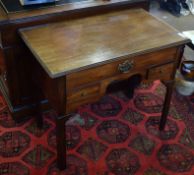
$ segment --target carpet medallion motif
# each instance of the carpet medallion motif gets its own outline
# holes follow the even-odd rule
[[[162,165],[168,169],[169,169],[175,172],[185,172],[190,171],[194,163],[194,156],[187,150],[179,145],[175,144],[170,144],[172,145],[167,144],[169,145],[162,145],[158,152],[158,159]]]
[[[131,123],[136,125],[143,120],[144,117],[140,112],[130,109],[131,108],[127,109],[123,115],[123,119],[124,119],[130,122]]]
[[[2,111],[0,114],[0,126],[4,127],[5,128],[11,128],[15,127],[20,126],[23,124],[21,123],[17,123],[11,118],[13,117],[10,117],[9,113],[6,109],[6,111]]]
[[[165,88],[158,80],[151,84],[143,84],[135,90],[134,99],[129,99],[121,92],[110,94],[105,96],[96,103],[84,105],[78,109],[77,114],[70,119],[66,124],[67,152],[67,169],[61,172],[57,169],[56,162],[56,134],[55,121],[56,113],[52,110],[44,113],[44,125],[42,129],[37,128],[34,119],[26,116],[23,123],[17,123],[12,119],[2,95],[0,95],[0,175],[194,175],[194,97],[184,97],[174,92],[167,124],[164,131],[159,131],[158,128],[164,98]]]
[[[121,149],[114,149],[110,152],[106,158],[106,162],[110,171],[116,175],[124,175],[135,174],[135,173],[140,167],[139,159],[138,158],[135,154],[124,148],[119,148]]]
[[[163,104],[163,100],[158,96],[154,94],[150,93],[145,93],[143,94],[139,94],[135,97],[134,102],[135,105],[137,109],[140,109],[138,110],[143,111],[147,113],[160,113],[162,109]]]
[[[147,132],[161,139],[162,140],[166,140],[175,138],[179,130],[178,129],[176,122],[170,119],[167,120],[165,130],[163,131],[159,131],[158,128],[160,122],[160,118],[158,117],[150,117],[146,122],[145,126],[147,130]]]
[[[4,163],[0,164],[0,174],[3,175],[28,175],[30,174],[30,170],[25,166],[22,164],[18,162],[7,162],[9,163]]]
[[[129,125],[124,124],[117,120],[110,120],[106,121],[103,121],[96,129],[96,131],[99,137],[100,138],[105,141],[111,144],[117,143],[121,143],[125,141],[129,136],[130,134],[130,130],[128,126]]]
[[[99,102],[92,104],[91,105],[91,109],[93,113],[102,117],[106,117],[106,118],[111,116],[115,116],[121,111],[122,107],[119,101],[115,100],[113,97],[109,96],[104,96]]]
[[[19,155],[23,152],[29,147],[30,141],[30,137],[26,134],[19,131],[13,131],[11,132],[7,132],[0,136],[0,155],[3,157],[14,157]]]
[[[107,147],[107,146],[97,141],[92,139],[93,138],[90,138],[84,142],[78,149],[77,152],[81,153],[80,154],[85,156],[91,160],[96,161],[99,159],[102,154],[106,151]]]

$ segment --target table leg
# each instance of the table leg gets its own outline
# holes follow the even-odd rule
[[[165,101],[164,101],[162,113],[159,127],[160,130],[164,130],[167,119],[168,114],[170,107],[171,98],[173,90],[174,85],[174,81],[170,81],[163,84],[167,85],[166,86],[166,90]]]
[[[33,98],[35,106],[35,117],[36,123],[38,128],[41,129],[43,128],[43,118],[41,110],[40,101],[41,100],[39,91],[38,90],[34,90]]]
[[[66,129],[65,125],[66,121],[66,117],[64,116],[60,116],[56,118],[56,133],[57,149],[57,165],[60,170],[64,170],[66,167],[66,134],[65,129]]]
[[[185,45],[181,47],[180,46],[180,50],[178,58],[179,57],[178,61],[179,60],[177,64],[177,69],[180,67],[181,63],[182,62],[184,57],[183,57],[185,46]]]

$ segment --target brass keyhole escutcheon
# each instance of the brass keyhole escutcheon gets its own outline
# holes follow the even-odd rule
[[[81,98],[82,97],[86,95],[86,92],[82,92],[81,94]]]
[[[127,60],[126,61],[120,64],[119,63],[118,70],[122,73],[127,73],[132,69],[134,65],[134,61],[132,59],[131,61]]]

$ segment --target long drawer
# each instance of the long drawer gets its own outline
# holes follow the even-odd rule
[[[169,80],[173,79],[176,63],[176,48],[170,48],[172,49],[167,49],[156,52],[150,54],[146,54],[130,58],[127,58],[120,60],[101,66],[99,66],[75,73],[68,75],[66,81],[67,88],[66,95],[67,104],[66,105],[66,112],[70,112],[74,111],[77,107],[86,103],[91,103],[99,99],[104,95],[109,84],[115,81],[128,79],[132,75],[137,73],[143,75],[141,77],[152,81],[157,79],[164,80]],[[124,73],[119,70],[127,62],[132,65],[129,70]]]
[[[144,54],[139,56],[131,57],[130,58],[126,57],[123,59],[118,60],[113,62],[98,66],[94,68],[90,68],[85,70],[70,74],[66,77],[67,82],[66,87],[67,85],[67,90],[70,91],[73,89],[78,88],[81,86],[102,80],[111,77],[124,73],[119,70],[119,65],[123,64],[127,61],[132,64],[132,66],[128,73],[129,74],[137,72],[148,69],[152,66],[155,66],[159,64],[165,64],[163,63],[174,61],[175,56],[176,52],[176,48],[168,48],[170,49],[159,50],[161,51],[153,52],[148,54]]]

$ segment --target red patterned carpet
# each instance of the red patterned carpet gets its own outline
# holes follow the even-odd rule
[[[163,100],[164,87],[157,81],[150,85],[143,85],[136,90],[134,98],[130,100],[120,93],[105,96],[102,100],[97,103],[81,107],[78,112],[79,114],[72,118],[67,124],[67,134],[68,142],[67,146],[68,152],[67,158],[68,162],[68,166],[67,170],[63,172],[59,172],[56,167],[55,133],[54,112],[48,112],[44,114],[44,128],[41,130],[37,129],[34,120],[30,119],[23,123],[17,124],[12,120],[2,96],[0,99],[0,175],[97,175],[186,175],[194,175],[194,102],[194,98],[186,98],[174,93],[168,122],[165,131],[159,133],[158,127]]]

